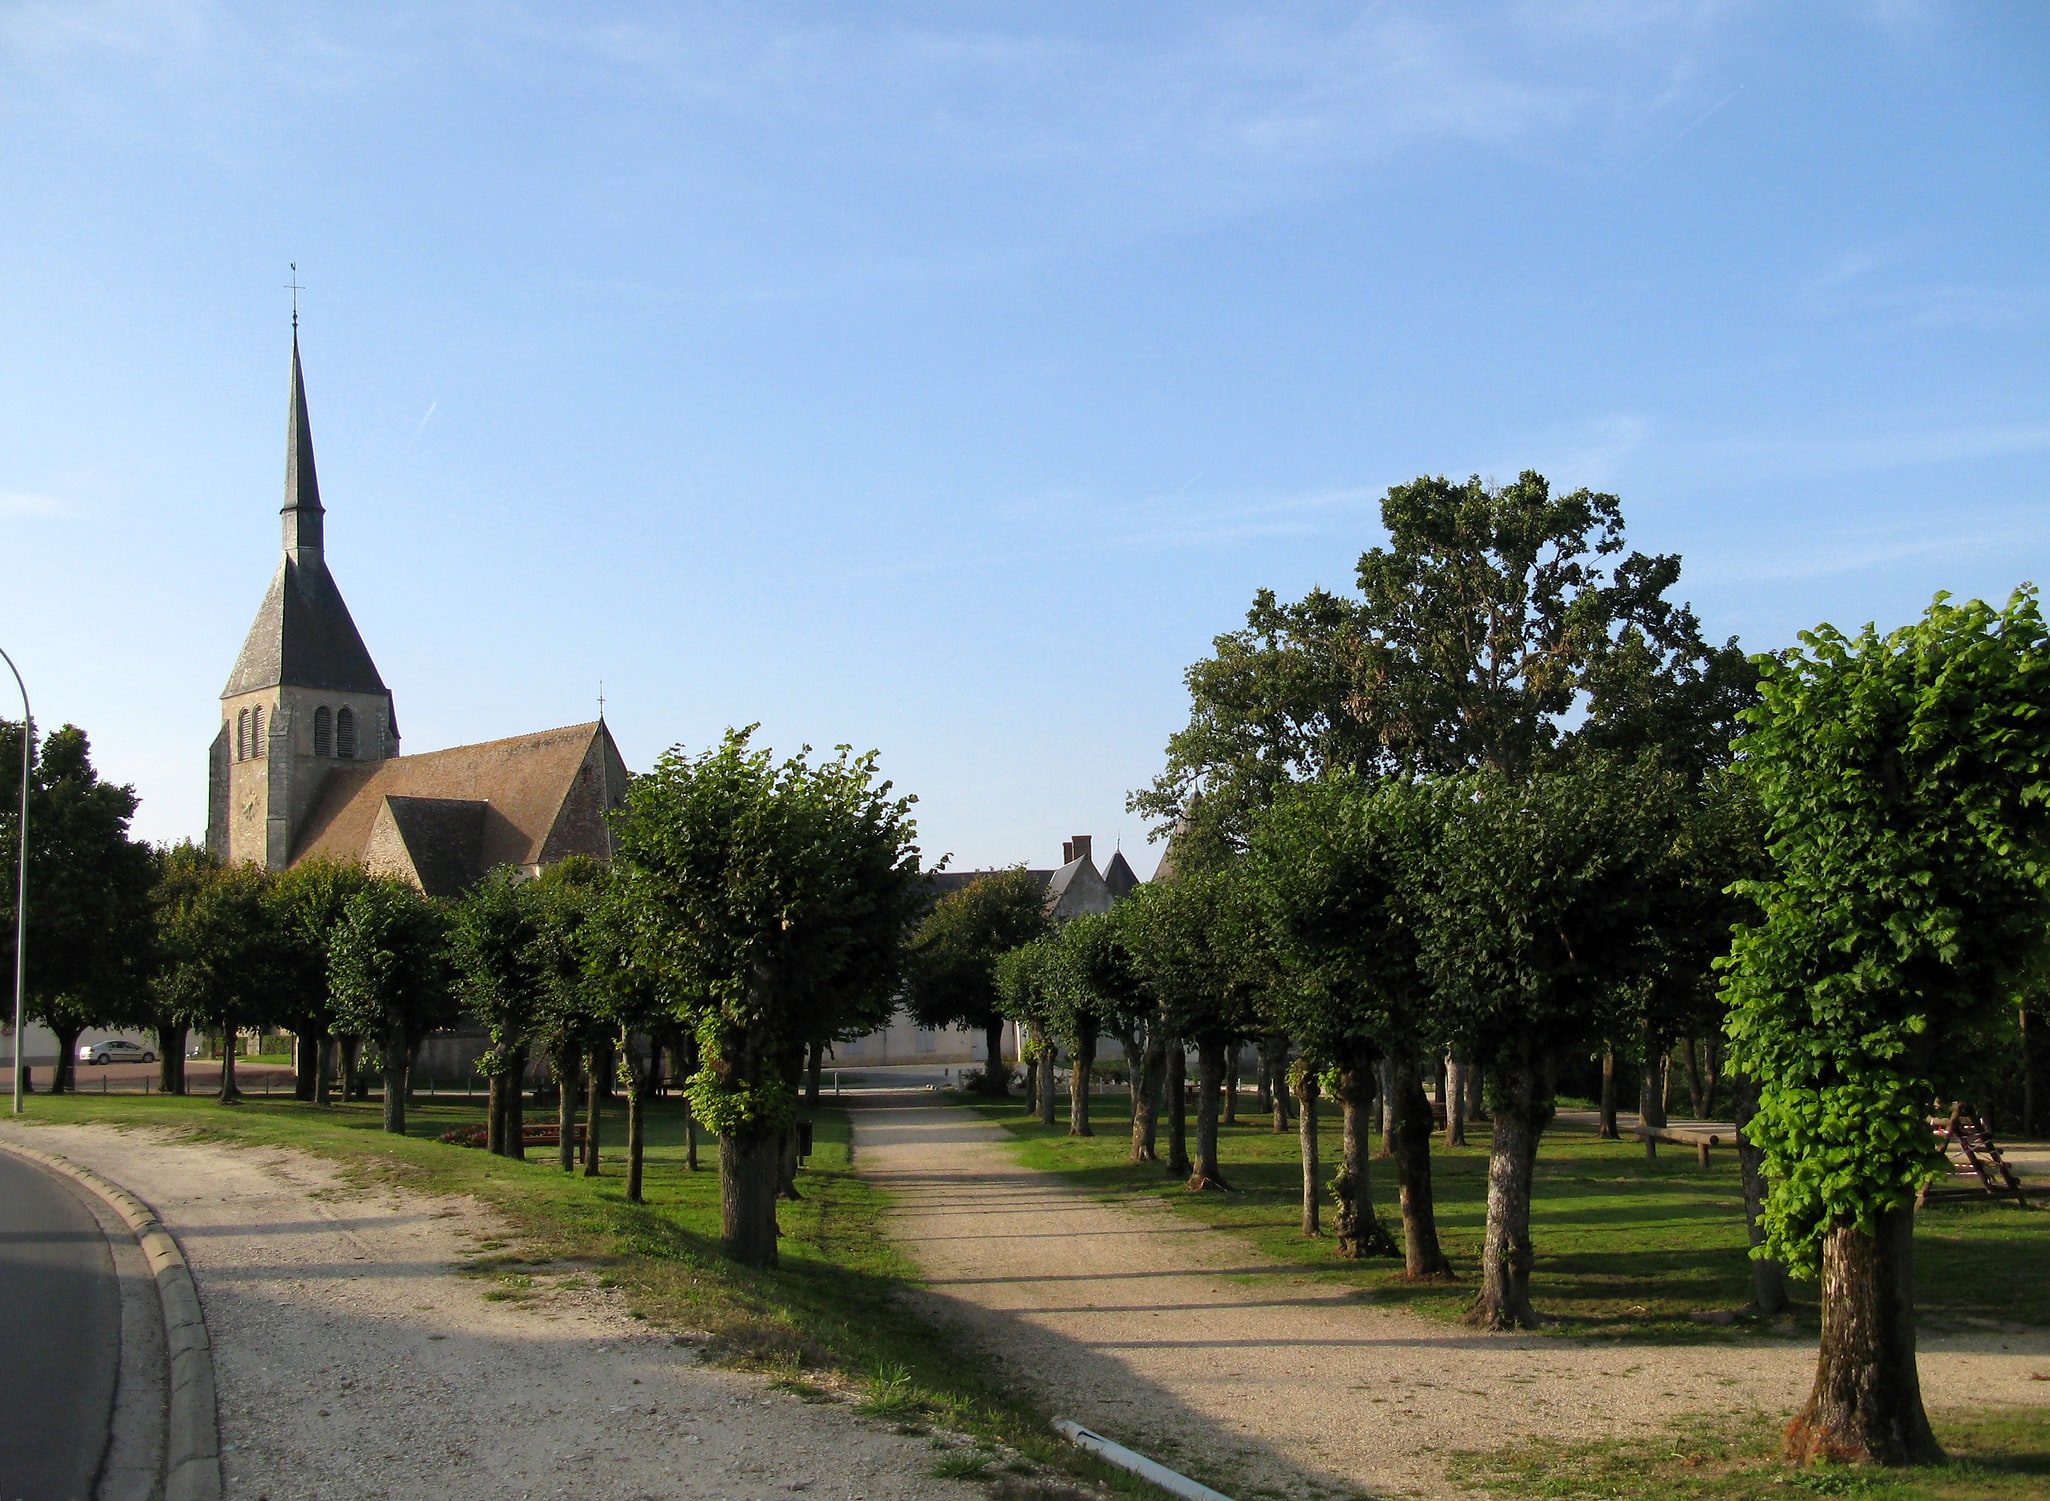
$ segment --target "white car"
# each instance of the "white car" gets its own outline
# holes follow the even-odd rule
[[[102,1065],[114,1063],[151,1063],[156,1061],[156,1055],[152,1050],[126,1039],[112,1038],[95,1043],[79,1045],[78,1054],[79,1061],[91,1065]]]

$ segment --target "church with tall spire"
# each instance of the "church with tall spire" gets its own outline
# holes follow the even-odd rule
[[[287,423],[282,556],[221,695],[221,721],[210,754],[207,847],[221,859],[279,870],[314,856],[344,859],[408,879],[434,895],[452,895],[502,863],[530,873],[569,854],[610,855],[607,813],[624,799],[626,770],[604,720],[420,755],[402,756],[394,703],[330,571],[295,313]]]

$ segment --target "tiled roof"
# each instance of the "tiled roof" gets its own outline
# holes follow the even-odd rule
[[[481,800],[425,797],[385,796],[378,826],[389,820],[390,829],[402,845],[407,874],[430,896],[443,897],[459,894],[488,869],[481,860],[483,833],[490,804]],[[373,857],[369,862],[375,870],[382,862]]]
[[[316,855],[363,861],[389,801],[390,821],[416,862],[424,853],[441,884],[451,879],[457,854],[470,868],[460,887],[498,865],[532,866],[554,862],[572,853],[608,856],[612,847],[603,812],[623,800],[627,772],[603,721],[354,766],[338,765],[329,774],[298,837],[292,862]],[[473,843],[450,804],[481,804]],[[421,867],[418,877],[428,890],[429,872]]]
[[[222,697],[230,697],[283,684],[329,691],[383,693],[386,688],[323,560],[282,560],[250,629]]]

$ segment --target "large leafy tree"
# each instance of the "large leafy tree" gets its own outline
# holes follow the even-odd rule
[[[71,1081],[79,1033],[88,1026],[139,1022],[143,959],[147,949],[148,898],[154,875],[149,847],[127,837],[137,800],[133,787],[103,782],[92,764],[87,734],[67,724],[41,741],[30,764],[29,809],[26,998],[29,1018],[51,1029],[59,1045],[52,1089],[61,1092]],[[14,973],[16,880],[21,798],[21,723],[0,721],[0,851],[0,900],[8,917],[0,925],[0,973]]]
[[[1054,1056],[1050,1039],[1055,1035],[1054,1018],[1056,1007],[1054,992],[1058,980],[1059,944],[1053,933],[1046,933],[999,956],[992,975],[1002,1014],[1018,1024],[1021,1037],[1032,1039],[1026,1046],[1028,1065],[1028,1112],[1036,1109],[1041,1121],[1050,1126],[1055,1123]]]
[[[1739,929],[1726,974],[1733,1062],[1759,1083],[1759,1103],[1747,1129],[1766,1157],[1768,1250],[1796,1268],[1821,1269],[1823,1324],[1814,1388],[1786,1435],[1792,1457],[1908,1463],[1939,1457],[1918,1390],[1912,1280],[1913,1198],[1942,1165],[1926,1116],[1968,1071],[1975,1044],[2041,959],[2050,925],[2050,640],[2032,591],[2019,591],[2002,610],[1939,598],[1920,621],[1883,637],[1870,627],[1853,638],[1825,626],[1802,636],[1803,648],[1763,660],[1762,693],[1740,763],[1766,810],[1774,874],[1748,887],[1762,914]]]
[[[1039,880],[1022,867],[983,874],[941,897],[923,917],[912,936],[904,968],[905,992],[910,1012],[919,1025],[929,1027],[959,1025],[984,1031],[987,1063],[982,1086],[994,1094],[1006,1091],[1001,1038],[1008,1015],[997,992],[995,966],[1001,956],[1048,933],[1052,927],[1045,913],[1045,892]]]
[[[1285,792],[1255,825],[1250,869],[1288,968],[1289,980],[1276,991],[1275,1020],[1311,1057],[1363,1075],[1376,1058],[1389,1058],[1393,1155],[1397,1164],[1407,1276],[1415,1280],[1450,1272],[1436,1229],[1430,1159],[1431,1110],[1421,1084],[1419,1059],[1444,1041],[1445,1027],[1422,963],[1421,946],[1435,861],[1438,818],[1429,794],[1396,779],[1374,782],[1344,774]],[[1364,1111],[1347,1114],[1347,1160],[1364,1164]]]
[[[572,856],[546,868],[533,884],[534,930],[528,950],[536,987],[533,1027],[538,1042],[545,1049],[557,1088],[559,1166],[564,1173],[577,1168],[576,1120],[579,1098],[584,1101],[584,1136],[581,1158],[586,1176],[599,1176],[602,1129],[602,1088],[613,1039],[588,967],[589,927],[604,877],[604,867],[588,857]]]
[[[1214,655],[1190,668],[1191,722],[1169,741],[1166,768],[1132,806],[1176,830],[1177,862],[1196,865],[1244,845],[1257,814],[1282,786],[1343,769],[1360,774],[1438,774],[1484,769],[1514,782],[1583,744],[1626,757],[1650,740],[1712,754],[1744,700],[1747,671],[1735,645],[1706,646],[1691,610],[1665,597],[1679,579],[1678,557],[1627,553],[1620,501],[1585,489],[1556,496],[1543,476],[1528,470],[1507,487],[1426,477],[1390,489],[1381,506],[1388,543],[1360,556],[1356,595],[1318,590],[1287,604],[1262,590],[1241,630],[1216,638]]]
[[[364,887],[370,877],[361,865],[322,858],[304,861],[277,875],[267,893],[267,916],[277,940],[279,968],[271,1010],[297,1036],[295,1094],[299,1099],[328,1103],[327,1045],[333,1022],[329,977],[330,948],[349,899]]]
[[[1559,1061],[1603,1035],[1618,997],[1652,961],[1646,875],[1661,841],[1670,837],[1671,773],[1594,761],[1516,781],[1484,771],[1440,780],[1431,789],[1439,828],[1420,957],[1453,1036],[1488,1070],[1488,1097],[1493,1126],[1481,1286],[1469,1318],[1491,1330],[1535,1326],[1528,1285],[1535,1254],[1530,1232],[1531,1185],[1540,1138],[1554,1111]]]
[[[200,848],[185,844],[163,853],[153,897],[154,936],[151,986],[159,1017],[217,1034],[223,1041],[219,1099],[229,1105],[240,1099],[235,1066],[239,1033],[266,1022],[287,961],[269,904],[273,878],[252,864],[224,865]]]
[[[646,1110],[658,1060],[658,1038],[675,1025],[681,1008],[666,987],[647,912],[634,902],[628,882],[616,867],[605,867],[594,884],[588,920],[582,930],[581,945],[589,998],[599,1022],[608,1027],[628,1077],[627,1169],[626,1196],[629,1203],[643,1203]]]
[[[620,853],[666,983],[694,1022],[702,1065],[691,1086],[692,1106],[720,1138],[722,1245],[727,1254],[749,1265],[776,1263],[775,1203],[782,1179],[779,1157],[792,1120],[803,1049],[810,1039],[829,1033],[852,979],[866,992],[892,975],[906,935],[926,900],[908,799],[877,778],[874,754],[812,761],[807,752],[779,762],[741,729],[696,757],[674,748],[631,787],[618,827]]]
[[[393,877],[372,877],[346,901],[330,946],[330,979],[336,1031],[376,1042],[380,1051],[383,1080],[383,1130],[404,1135],[411,1058],[427,1034],[454,1021],[458,1014],[448,967],[448,915],[441,905],[410,884]]]
[[[1106,1032],[1132,1038],[1150,1007],[1119,923],[1110,913],[1080,915],[1063,925],[1056,939],[1056,954],[1049,985],[1050,1019],[1054,1030],[1069,1047],[1073,1061],[1075,1085],[1071,1093],[1070,1135],[1094,1135],[1090,1115],[1090,1082],[1099,1039]],[[1137,1092],[1145,1062],[1142,1055],[1128,1052]]]
[[[457,998],[466,1013],[485,1028],[492,1043],[479,1063],[488,1080],[487,1147],[494,1153],[523,1159],[523,1087],[529,1050],[541,1005],[541,973],[537,942],[540,924],[539,889],[511,866],[500,866],[462,894],[451,913],[450,952]]]

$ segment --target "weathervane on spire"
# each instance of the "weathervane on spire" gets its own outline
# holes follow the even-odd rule
[[[602,678],[599,682],[598,701],[598,717],[600,721],[604,722],[606,701],[603,689],[603,683]]]
[[[295,336],[298,330],[299,320],[297,305],[297,293],[305,288],[296,282],[296,262],[289,263],[292,276],[287,288],[292,292],[292,326]]]

